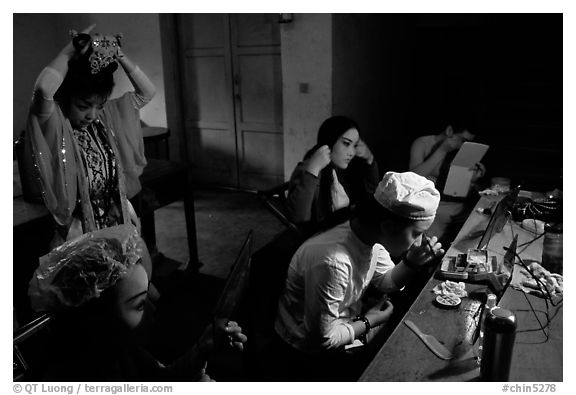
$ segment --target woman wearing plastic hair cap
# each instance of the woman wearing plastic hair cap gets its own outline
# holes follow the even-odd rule
[[[105,290],[114,286],[122,277],[126,276],[133,265],[140,263],[149,279],[151,275],[151,261],[145,244],[139,236],[136,228],[131,225],[121,225],[87,233],[63,244],[41,258],[39,266],[30,282],[29,293],[32,308],[37,311],[56,311],[69,307],[77,307],[92,299],[100,296]]]
[[[151,262],[146,246],[132,225],[121,225],[87,233],[63,244],[42,258],[30,284],[29,293],[33,309],[53,314],[51,340],[45,344],[47,355],[51,355],[50,364],[42,376],[46,379],[61,381],[142,381],[211,380],[206,373],[206,361],[211,353],[229,347],[242,350],[246,337],[236,322],[224,320],[209,325],[199,339],[183,356],[169,364],[161,364],[146,348],[152,334],[153,312],[148,296]]]
[[[385,208],[398,215],[405,218],[415,220],[425,220],[434,219],[440,199],[440,194],[436,189],[433,182],[413,172],[397,173],[391,172],[387,172],[379,184],[374,194],[374,198]]]

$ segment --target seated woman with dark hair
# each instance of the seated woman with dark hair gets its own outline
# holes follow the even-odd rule
[[[316,231],[318,226],[324,224],[323,228],[340,223],[348,219],[350,207],[373,193],[379,180],[377,164],[368,146],[362,141],[357,124],[348,117],[340,116],[334,116],[324,121],[318,130],[317,144],[305,154],[303,161],[298,164],[291,177],[287,200],[288,211],[290,218],[294,223],[311,232]]]
[[[46,373],[45,379],[61,381],[179,381],[210,380],[205,371],[207,358],[215,351],[228,346],[241,350],[246,339],[237,323],[224,321],[208,326],[196,344],[174,363],[165,367],[144,348],[150,328],[151,314],[147,300],[150,273],[150,258],[145,245],[132,225],[121,225],[92,232],[67,242],[40,259],[40,264],[30,283],[29,292],[32,307],[37,311],[51,314],[54,318],[54,331],[55,340],[46,345],[48,353],[52,346],[54,358]]]

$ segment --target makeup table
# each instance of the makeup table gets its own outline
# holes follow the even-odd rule
[[[480,381],[479,368],[476,360],[478,341],[474,343],[477,319],[483,307],[480,298],[462,298],[462,303],[455,309],[439,308],[434,301],[436,294],[431,290],[443,281],[433,274],[410,308],[363,373],[358,381],[413,381],[448,382]],[[545,313],[547,309],[544,299],[517,290],[509,285],[497,305],[513,311],[517,318],[517,329],[509,377],[509,381],[548,382],[563,381],[563,309],[561,304],[555,307],[549,304],[548,312],[552,319],[546,334],[540,329],[539,321],[546,324]],[[510,244],[515,235],[519,235],[517,252],[527,265],[532,260],[541,262],[543,236],[525,247],[521,245],[534,239],[536,235],[524,229],[510,218],[501,232],[494,235],[488,246],[489,255],[494,255],[501,261],[505,253],[504,247]],[[480,213],[475,209],[490,207],[499,197],[481,197],[448,251],[446,256],[454,256],[476,247],[489,219],[488,215]],[[435,336],[455,356],[451,361],[437,358],[404,323],[407,319],[416,324],[422,332]],[[486,285],[465,283],[469,296],[486,291]],[[519,278],[520,265],[516,263],[512,281]],[[530,304],[536,312],[538,320],[532,311]]]

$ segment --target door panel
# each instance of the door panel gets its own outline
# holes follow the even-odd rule
[[[237,186],[238,176],[236,144],[236,134],[234,120],[231,74],[231,59],[229,47],[229,17],[225,14],[184,14],[178,16],[181,46],[182,66],[184,82],[183,99],[186,130],[187,152],[194,180],[199,183]]]
[[[238,33],[231,37],[232,61],[234,65],[235,112],[239,155],[239,182],[243,187],[251,189],[264,189],[277,185],[283,181],[282,97],[282,90],[279,25],[275,14],[231,14],[231,30]]]
[[[237,47],[250,46],[258,46],[262,45],[266,46],[273,45],[280,46],[280,33],[277,14],[238,14],[234,15],[237,21],[236,26]]]
[[[188,118],[193,121],[212,122],[230,122],[231,116],[229,105],[229,90],[225,80],[222,76],[226,74],[226,68],[224,56],[187,56],[186,61],[187,67],[186,74],[188,77],[186,87],[190,98],[190,102],[196,104],[192,111],[190,111]]]
[[[282,97],[282,90],[279,27],[276,14],[183,14],[178,16],[181,58],[184,77],[183,104],[185,115],[187,150],[195,181],[251,189],[266,189],[281,183],[283,178]]]
[[[282,123],[282,94],[281,90],[277,89],[279,82],[281,86],[281,75],[279,75],[281,69],[280,56],[276,54],[264,54],[260,55],[239,55],[239,72],[241,76],[240,83],[240,93],[242,102],[240,106],[242,123],[265,123],[270,125],[274,125],[274,130],[278,129]]]
[[[192,135],[194,139],[189,139],[189,150],[193,150],[197,147],[201,146],[203,150],[198,150],[196,160],[206,167],[217,172],[222,177],[230,177],[236,175],[230,169],[234,168],[234,164],[236,155],[236,151],[235,140],[228,138],[229,131],[225,129],[203,128],[196,127],[191,123],[188,129],[193,131]]]
[[[282,163],[278,162],[277,158],[282,156],[282,134],[270,133],[265,131],[243,130],[243,156],[244,160],[242,166],[242,172],[266,175],[271,173],[273,174],[282,172],[283,168]]]
[[[227,39],[226,36],[228,30],[224,28],[228,23],[226,14],[184,14],[179,15],[182,41],[185,48],[196,49],[202,49],[217,48],[221,49],[225,47]]]

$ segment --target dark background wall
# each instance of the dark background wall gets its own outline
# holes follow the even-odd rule
[[[479,134],[478,141],[490,144],[490,150],[484,160],[490,176],[506,176],[527,188],[540,190],[562,186],[562,14],[427,14],[335,14],[333,21],[333,113],[348,114],[358,121],[363,135],[377,156],[381,170],[407,170],[410,143],[418,136],[440,132],[448,123],[460,121]]]

